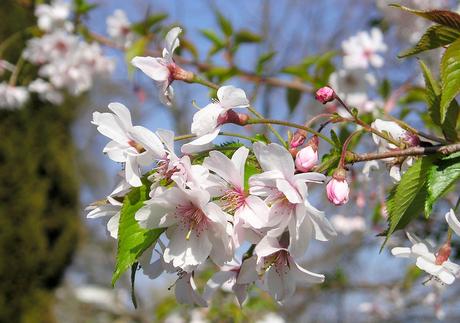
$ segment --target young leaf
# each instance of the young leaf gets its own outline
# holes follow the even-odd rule
[[[209,40],[217,47],[221,48],[225,47],[225,41],[220,39],[220,37],[212,30],[207,29],[203,30],[200,30],[201,34],[207,38]]]
[[[290,114],[292,114],[300,101],[302,93],[298,90],[289,88],[286,91],[286,97]]]
[[[445,10],[432,10],[422,11],[416,10],[397,4],[390,4],[390,6],[398,8],[424,18],[432,21],[441,25],[460,30],[460,14],[451,11]]]
[[[434,25],[427,29],[425,33],[414,47],[405,51],[397,57],[402,58],[417,54],[424,51],[433,49],[448,45],[449,44],[460,38],[460,31],[452,28],[440,25]]]
[[[443,122],[446,117],[447,111],[449,106],[452,101],[460,92],[460,39],[450,45],[445,52],[441,60],[441,74],[442,92],[441,97],[440,108],[441,122]]]
[[[243,29],[239,31],[238,31],[235,36],[235,44],[237,45],[243,43],[251,43],[260,42],[262,39],[262,37],[248,30]]]
[[[256,67],[256,73],[258,74],[262,74],[264,68],[266,63],[270,61],[276,54],[276,52],[274,51],[270,51],[259,56]]]
[[[220,27],[222,31],[227,37],[231,36],[233,32],[233,28],[231,22],[219,12],[216,12],[218,22]]]
[[[123,273],[133,265],[141,254],[157,240],[164,230],[158,229],[149,230],[141,228],[135,218],[135,213],[143,206],[145,201],[149,198],[149,189],[151,184],[144,178],[142,187],[135,187],[126,195],[124,199],[119,222],[118,237],[118,246],[116,264],[112,279],[112,285],[114,286],[116,282]]]
[[[425,204],[425,215],[428,216],[431,212],[433,206],[435,202],[447,192],[456,183],[460,180],[460,157],[452,158],[451,156],[447,157],[436,163],[435,167],[433,167],[429,173],[428,180],[428,197]]]
[[[389,228],[386,233],[386,238],[382,246],[383,248],[395,230],[403,229],[410,221],[422,212],[428,194],[427,191],[427,176],[433,164],[433,156],[421,158],[413,164],[403,175],[400,182],[394,186],[387,199],[386,204],[388,215]]]
[[[136,33],[143,36],[147,35],[150,31],[152,27],[159,23],[168,17],[168,15],[163,13],[152,15],[148,16],[145,20],[131,25],[131,30]]]
[[[447,117],[445,119],[443,123],[441,122],[440,111],[440,89],[437,81],[435,80],[430,71],[423,61],[420,61],[420,65],[424,76],[425,81],[426,93],[426,100],[428,107],[429,114],[434,124],[438,125],[441,129],[446,139],[453,142],[457,140],[457,135],[456,126],[458,117],[459,109],[457,102],[454,99],[449,106],[446,113]]]

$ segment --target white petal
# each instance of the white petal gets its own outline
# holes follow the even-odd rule
[[[203,296],[204,299],[208,301],[212,298],[215,292],[226,282],[231,279],[231,277],[235,275],[235,273],[230,271],[222,271],[214,274],[208,281],[204,289]]]
[[[125,174],[127,182],[134,187],[138,187],[142,186],[142,182],[140,178],[140,169],[135,156],[128,156],[125,166]]]
[[[267,286],[269,294],[277,301],[283,301],[286,295],[285,290],[286,286],[281,276],[281,274],[276,271],[274,267],[271,267],[265,274],[265,285]]]
[[[153,153],[155,159],[159,159],[163,157],[165,153],[163,145],[160,139],[152,132],[146,128],[141,126],[135,126],[131,129],[130,134],[136,142],[138,142],[147,150]]]
[[[290,153],[283,147],[277,144],[273,143],[267,145],[260,142],[256,142],[253,146],[254,153],[256,156],[261,166],[264,171],[271,171],[276,170],[282,173],[286,180],[294,176],[295,168],[294,162],[292,157]]]
[[[218,151],[210,151],[209,156],[204,159],[203,166],[214,172],[221,177],[228,183],[235,187],[241,188],[243,182],[240,177],[239,169],[237,169],[230,159],[222,153]]]
[[[276,182],[276,186],[278,190],[284,194],[289,201],[290,202],[294,204],[302,203],[303,200],[296,188],[291,185],[287,180],[283,179],[277,179]]]
[[[240,176],[240,183],[242,184],[244,183],[245,173],[245,164],[249,153],[249,149],[243,146],[236,150],[231,159],[237,170],[239,170]]]
[[[311,272],[299,266],[295,260],[291,257],[289,257],[289,262],[292,273],[296,279],[297,281],[301,282],[316,283],[320,283],[324,282],[325,278],[325,276],[324,275]]]
[[[296,182],[298,180],[299,180],[303,182],[308,182],[317,183],[321,184],[325,182],[326,178],[326,176],[320,173],[312,172],[306,172],[308,173],[303,173],[295,175]]]
[[[257,280],[258,277],[257,274],[256,268],[257,256],[254,255],[249,258],[243,261],[242,266],[241,264],[240,270],[237,277],[237,284],[249,284]]]
[[[179,37],[178,39],[180,32],[181,34],[182,30],[180,27],[174,27],[166,34],[165,38],[166,44],[166,48],[167,50],[169,55],[173,55],[174,50],[180,45]]]
[[[188,143],[183,145],[181,149],[182,152],[187,154],[197,152],[193,149],[196,149],[196,147],[199,147],[199,149],[206,149],[205,146],[206,145],[210,144],[218,135],[220,131],[220,127],[218,127],[211,132],[203,135],[192,141]]]
[[[107,228],[111,236],[112,237],[116,239],[117,239],[118,235],[119,222],[120,218],[120,212],[119,212],[111,218],[110,219],[107,224]]]
[[[231,86],[223,86],[218,89],[217,94],[218,99],[224,108],[228,109],[232,108],[245,107],[249,107],[249,102],[244,91],[244,90],[235,87],[230,85]]]
[[[110,103],[108,106],[109,109],[115,113],[123,124],[126,129],[128,129],[133,126],[132,125],[131,115],[129,110],[127,107],[120,103],[114,102],[115,103]]]
[[[257,244],[254,251],[256,255],[260,258],[268,256],[278,251],[282,250],[284,249],[280,247],[278,242],[276,238],[267,235]]]
[[[248,224],[252,227],[256,229],[260,229],[264,227],[268,224],[268,215],[270,211],[269,207],[266,204],[263,200],[256,196],[250,194],[245,200],[245,204],[235,212],[235,216],[241,217],[244,221],[244,222]]]
[[[451,210],[450,208],[449,212],[446,213],[445,217],[447,222],[449,226],[456,234],[460,236],[460,222],[457,218],[452,208]]]
[[[121,145],[121,144],[117,142],[112,140],[104,147],[103,152],[107,154],[110,159],[116,162],[126,162],[126,151],[125,151],[127,147],[126,145]]]
[[[170,73],[165,61],[161,58],[147,57],[143,57],[137,56],[132,59],[131,63],[138,68],[148,76],[154,80],[159,82],[163,82],[168,80]]]
[[[394,247],[396,248],[392,248],[391,251],[392,255],[396,256],[397,257],[401,257],[406,258],[410,257],[412,253],[410,248],[404,247]]]
[[[175,136],[173,131],[162,129],[158,129],[156,132],[157,135],[163,143],[168,151],[171,153],[174,153],[174,140]]]

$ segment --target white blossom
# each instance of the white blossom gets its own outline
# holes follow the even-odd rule
[[[150,165],[163,157],[165,153],[163,145],[159,138],[149,130],[141,126],[133,126],[129,110],[122,103],[111,103],[108,107],[114,113],[106,113],[94,112],[92,123],[96,125],[99,132],[112,140],[107,144],[103,150],[113,161],[125,163],[125,176],[128,183],[133,186],[141,186],[141,166],[145,166]]]
[[[171,105],[173,100],[174,92],[171,84],[174,79],[171,72],[175,67],[173,56],[174,52],[180,44],[179,35],[183,30],[179,27],[173,27],[167,34],[165,38],[165,46],[162,57],[151,57],[149,56],[145,57],[137,56],[132,59],[131,63],[138,68],[148,76],[158,83],[159,91],[160,91],[159,96],[161,102],[167,105]]]
[[[231,86],[223,86],[218,89],[217,94],[218,99],[204,107],[194,114],[191,128],[191,132],[197,136],[195,140],[183,145],[181,149],[183,153],[192,153],[201,150],[202,147],[210,143],[217,137],[222,126],[222,119],[225,119],[226,114],[229,110],[237,108],[245,108],[249,106],[249,102],[244,91],[242,89]]]
[[[115,41],[118,46],[127,47],[131,46],[135,38],[135,34],[131,30],[131,25],[129,20],[125,12],[120,9],[116,9],[112,15],[107,17],[106,21],[107,27],[107,32],[110,37]]]
[[[73,25],[69,19],[71,11],[71,5],[69,2],[62,0],[55,0],[48,4],[40,4],[36,7],[35,14],[37,18],[37,23],[40,29],[46,32],[53,31],[59,29],[63,29],[69,32],[73,30]]]
[[[376,28],[372,28],[371,32],[361,31],[357,33],[357,34],[342,42],[342,47],[344,54],[343,62],[345,69],[354,69],[358,68],[365,69],[371,66],[377,68],[381,68],[384,63],[384,59],[378,53],[387,51],[387,47],[383,40],[383,35],[380,29]]]
[[[450,285],[460,273],[460,266],[452,262],[448,259],[440,263],[437,260],[437,253],[434,247],[428,241],[419,239],[417,236],[410,234],[406,234],[413,245],[412,247],[396,247],[391,250],[392,254],[397,257],[410,258],[415,258],[417,267],[423,270],[443,283]]]
[[[23,107],[29,98],[29,93],[26,87],[9,85],[9,84],[3,81],[0,85],[0,108],[7,109],[17,109]]]
[[[31,82],[28,87],[29,91],[32,92],[37,93],[40,99],[51,103],[55,105],[59,105],[63,102],[64,98],[63,94],[57,90],[49,83],[40,78]]]

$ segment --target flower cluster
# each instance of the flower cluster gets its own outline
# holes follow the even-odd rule
[[[26,61],[39,66],[38,74],[39,78],[32,81],[27,87],[14,85],[15,82],[5,83],[0,83],[0,107],[12,109],[22,107],[29,98],[29,93],[36,93],[40,99],[58,105],[62,103],[64,97],[63,93],[66,92],[73,96],[77,96],[90,89],[96,77],[110,74],[114,68],[114,62],[103,55],[101,47],[95,42],[89,43],[79,36],[72,33],[74,26],[69,19],[72,13],[71,6],[68,2],[57,0],[49,4],[41,4],[37,6],[35,13],[38,23],[38,27],[42,30],[43,35],[29,40],[22,56]]]

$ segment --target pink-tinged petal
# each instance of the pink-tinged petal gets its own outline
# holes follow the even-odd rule
[[[152,263],[150,263],[150,262],[152,255],[151,249],[149,249],[145,251],[139,259],[139,263],[140,263],[143,273],[149,277],[150,279],[154,279],[157,278],[165,271],[163,265],[163,261],[161,257]]]
[[[174,90],[169,81],[170,80],[165,80],[167,81],[159,82],[158,84],[159,98],[160,102],[166,105],[167,106],[171,106],[174,98]]]
[[[219,104],[215,103],[211,103],[206,106],[195,113],[193,117],[191,128],[191,132],[199,137],[209,133],[212,133],[218,125],[218,119],[221,113],[225,111]]]
[[[236,150],[231,159],[236,168],[239,172],[240,174],[239,176],[240,180],[239,182],[241,186],[243,186],[245,175],[245,164],[249,153],[249,149],[243,146]]]
[[[210,195],[207,191],[200,189],[188,190],[190,189],[181,189],[186,195],[188,200],[197,208],[202,209],[202,210],[207,216],[206,212],[207,213],[205,208],[209,205],[208,203],[210,199]]]
[[[169,153],[174,153],[174,140],[175,136],[173,131],[168,130],[164,129],[158,129],[156,132],[157,135],[165,146]]]
[[[103,153],[106,153],[110,159],[116,162],[125,162],[127,157],[126,158],[126,154],[125,150],[129,147],[126,145],[122,145],[119,143],[115,141],[111,141],[103,148]]]
[[[286,294],[286,285],[282,277],[282,273],[277,272],[274,267],[273,265],[265,274],[265,278],[264,281],[265,285],[267,288],[270,295],[277,301],[283,301],[287,295]]]
[[[211,132],[199,137],[196,139],[182,146],[181,151],[186,154],[192,153],[196,151],[192,150],[197,147],[200,147],[200,149],[203,149],[203,145],[204,146],[211,143],[218,135],[221,127],[217,127],[216,129]]]
[[[202,145],[192,144],[188,143],[183,145],[181,148],[181,152],[184,154],[192,154],[201,152],[207,150],[213,149],[214,147],[214,145],[210,142]]]
[[[166,49],[168,51],[169,55],[173,55],[173,54],[176,49],[180,44],[179,37],[178,39],[180,32],[181,34],[182,30],[180,27],[173,27],[166,35],[165,37]]]
[[[305,282],[310,283],[323,283],[325,279],[325,276],[321,274],[314,273],[305,269],[298,265],[296,261],[291,257],[289,257],[290,270],[297,281],[303,283]]]
[[[297,189],[290,184],[287,180],[283,179],[277,179],[276,182],[276,186],[278,190],[284,194],[289,201],[290,202],[294,204],[298,204],[303,202],[303,200],[299,193]]]
[[[269,207],[266,204],[263,200],[258,197],[253,195],[249,195],[245,200],[245,204],[240,208],[236,210],[235,215],[243,219],[245,223],[249,224],[252,227],[256,229],[260,229],[264,227],[268,224],[268,215],[270,211]]]
[[[163,256],[165,263],[171,263],[175,267],[182,267],[184,264],[184,258],[187,246],[187,242],[186,237],[188,232],[180,227],[170,228],[171,235],[168,237],[170,241],[167,247],[165,248]]]
[[[152,132],[146,128],[141,126],[135,126],[131,129],[130,134],[135,141],[139,143],[148,151],[152,153],[155,159],[161,159],[165,155],[165,151],[162,143],[160,139]]]
[[[250,194],[261,196],[267,196],[277,190],[276,185],[276,179],[283,176],[281,172],[274,170],[276,171],[267,171],[261,174],[257,174],[250,177],[249,182],[250,189],[249,190]]]
[[[218,89],[217,94],[218,99],[221,104],[225,109],[249,107],[249,101],[246,96],[244,90],[235,87],[230,85],[231,86],[223,86]]]
[[[270,255],[281,250],[286,250],[282,248],[281,248],[279,244],[277,239],[268,235],[267,235],[257,244],[254,251],[257,256],[259,259]]]
[[[294,176],[295,168],[293,159],[290,153],[283,147],[277,144],[273,143],[267,145],[261,142],[257,142],[253,144],[254,155],[255,154],[261,166],[264,171],[271,171],[276,170],[283,174],[284,179],[289,179]]]
[[[410,257],[412,253],[410,248],[404,247],[394,247],[396,248],[392,248],[391,251],[392,255],[396,256],[397,257],[408,258]]]
[[[108,108],[114,113],[118,116],[120,121],[123,125],[125,129],[128,129],[132,127],[132,123],[131,116],[129,109],[124,105],[120,103],[116,102],[108,104]]]
[[[175,293],[176,299],[180,304],[198,305],[203,307],[207,307],[207,303],[197,292],[197,288],[193,279],[192,274],[188,273],[181,277],[176,281],[175,288]]]
[[[244,302],[247,298],[247,285],[239,285],[239,284],[234,286],[233,291],[237,299],[240,306],[241,307],[242,307]]]
[[[167,81],[169,78],[170,72],[167,66],[167,62],[164,59],[151,57],[143,57],[137,56],[132,59],[131,63],[136,67],[140,69],[141,71],[154,80],[160,82]]]
[[[149,203],[144,206],[136,212],[135,217],[141,227],[149,229],[162,228],[170,227],[178,222],[178,219],[172,214],[168,214],[168,210],[161,205],[153,202],[154,203]]]
[[[295,175],[295,179],[296,181],[309,182],[322,184],[325,182],[326,178],[326,176],[320,173],[312,172],[309,172],[305,173],[297,174]]]
[[[334,228],[330,222],[326,217],[324,212],[320,211],[314,207],[305,199],[304,206],[305,204],[307,214],[309,214],[313,224],[314,228],[314,235],[316,240],[323,241],[327,241],[337,236],[337,233]]]
[[[125,166],[125,173],[126,179],[129,184],[134,187],[138,187],[142,186],[142,182],[140,178],[140,169],[134,156],[128,156]]]
[[[93,119],[92,123],[97,125],[97,129],[100,133],[109,138],[119,143],[120,144],[125,145],[129,142],[130,138],[128,138],[127,134],[127,130],[122,123],[118,117],[111,113],[105,113],[93,112]]]
[[[228,271],[222,271],[214,274],[208,281],[204,289],[203,296],[204,299],[208,301],[212,298],[214,294],[223,284],[231,279],[235,274],[234,272]]]
[[[213,245],[209,239],[207,232],[202,232],[198,233],[193,231],[190,235],[188,240],[186,241],[187,247],[184,259],[184,264],[180,267],[186,270],[191,269],[198,265],[204,263],[210,254],[213,247]]]
[[[449,212],[446,213],[445,217],[447,222],[449,226],[456,234],[460,236],[460,222],[457,218],[452,208],[451,210],[450,208]]]
[[[236,282],[238,284],[248,284],[252,283],[256,281],[258,277],[256,269],[257,258],[258,257],[254,255],[249,258],[243,261],[238,274]]]
[[[211,260],[218,266],[222,266],[227,262],[231,261],[233,254],[233,245],[230,236],[226,231],[215,230],[215,232],[209,234],[209,238],[213,246],[210,255]]]
[[[118,235],[119,222],[120,218],[120,212],[119,212],[111,218],[110,219],[107,224],[107,229],[112,237],[115,239],[117,239]]]
[[[313,226],[311,220],[306,216],[303,221],[298,225],[294,219],[290,221],[288,226],[289,230],[290,236],[289,252],[295,257],[302,257],[305,253],[309,245],[310,241],[313,237]]]
[[[229,158],[222,153],[218,151],[210,151],[209,156],[204,159],[203,166],[214,172],[221,177],[228,183],[235,187],[241,187],[243,182],[240,177],[239,171],[232,162]]]

